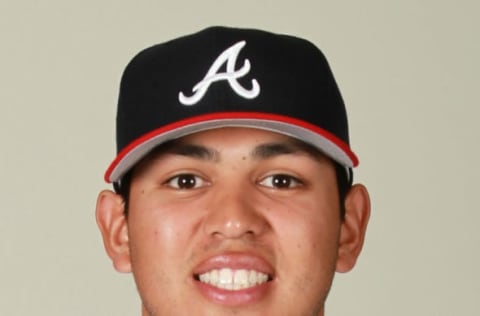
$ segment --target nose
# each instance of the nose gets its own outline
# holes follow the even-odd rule
[[[249,189],[245,187],[236,187],[230,186],[227,188],[221,188],[214,193],[209,206],[208,213],[204,221],[204,228],[206,233],[217,238],[234,239],[238,239],[246,237],[254,237],[263,234],[269,227],[268,222],[264,215],[261,203],[259,203],[259,199],[255,197],[255,193],[253,189]]]

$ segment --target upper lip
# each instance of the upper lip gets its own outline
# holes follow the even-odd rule
[[[225,253],[217,254],[209,257],[198,264],[193,271],[194,276],[196,279],[199,275],[215,269],[229,268],[235,270],[243,269],[248,270],[254,270],[268,275],[271,281],[274,277],[274,270],[271,264],[267,260],[256,254],[241,252],[229,252]]]

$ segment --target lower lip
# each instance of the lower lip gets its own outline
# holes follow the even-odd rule
[[[267,295],[268,290],[271,288],[271,281],[250,288],[238,290],[227,290],[218,288],[208,284],[197,281],[195,282],[202,295],[209,300],[215,303],[228,306],[237,306],[251,304],[258,302]]]

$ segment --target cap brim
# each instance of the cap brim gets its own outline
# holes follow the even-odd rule
[[[348,168],[358,166],[358,160],[347,144],[329,132],[307,122],[293,118],[274,114],[250,112],[226,112],[220,113],[208,114],[189,118],[161,127],[146,134],[132,142],[121,151],[110,165],[105,174],[105,181],[110,183],[118,181],[121,177],[154,148],[164,142],[201,131],[225,127],[242,127],[266,130],[292,137],[314,146],[335,161]]]

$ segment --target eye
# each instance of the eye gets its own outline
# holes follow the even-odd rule
[[[263,178],[259,183],[260,185],[271,188],[282,189],[290,189],[298,187],[302,185],[304,183],[298,179],[292,176],[283,174],[276,174]]]
[[[208,184],[205,180],[198,176],[193,174],[181,174],[168,179],[165,183],[166,185],[172,188],[181,190],[194,189],[202,187]]]

